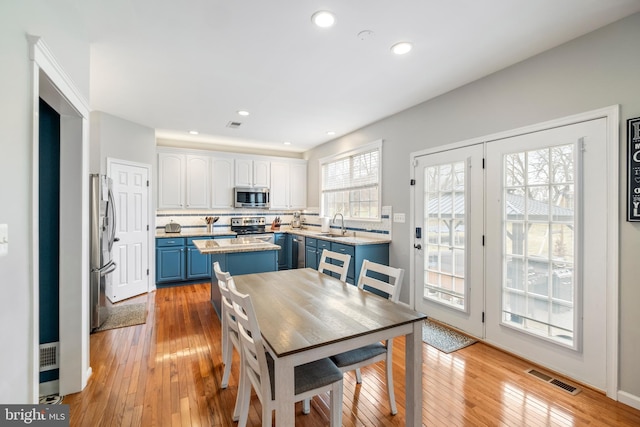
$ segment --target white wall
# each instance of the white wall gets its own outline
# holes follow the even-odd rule
[[[0,114],[0,146],[2,150],[0,157],[0,223],[9,225],[9,255],[0,258],[0,314],[2,351],[0,351],[0,403],[33,403],[33,375],[30,364],[35,350],[32,345],[33,299],[31,283],[32,227],[31,221],[32,173],[32,113],[31,70],[27,34],[40,35],[85,99],[89,99],[89,44],[83,30],[76,25],[77,21],[74,8],[68,2],[57,2],[53,5],[47,0],[20,0],[0,2],[0,51],[2,55],[2,66],[0,70]]]
[[[90,114],[92,155],[91,172],[106,174],[106,159],[111,158],[150,165],[155,168],[156,158],[156,147],[155,130],[120,118],[103,112],[94,111]]]
[[[626,164],[626,120],[640,115],[640,14],[636,14],[578,39],[364,128],[305,153],[309,161],[308,204],[315,207],[318,203],[318,159],[333,153],[340,152],[381,138],[385,140],[383,151],[383,205],[392,205],[394,212],[409,212],[409,153],[419,150],[478,137],[617,104],[621,104],[620,139],[620,256],[620,387],[636,405],[640,405],[640,367],[637,362],[640,351],[640,287],[635,266],[640,255],[640,224],[626,222],[625,182]],[[410,255],[410,228],[406,224],[394,224],[390,258],[392,264],[409,270]],[[408,302],[409,287],[406,282],[401,299]]]

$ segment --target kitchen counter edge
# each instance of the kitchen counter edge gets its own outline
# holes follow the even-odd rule
[[[322,235],[319,231],[304,229],[293,229],[284,227],[278,230],[267,230],[267,232],[282,233],[286,233],[299,236],[313,238],[345,244],[354,246],[363,245],[370,245],[392,243],[391,239],[385,238],[363,237],[358,236],[354,237],[352,232],[347,233],[345,237],[339,236],[328,236]],[[200,237],[217,237],[228,236],[235,237],[237,234],[231,231],[207,233],[206,231],[191,231],[175,233],[167,233],[163,231],[156,231],[155,238],[161,238]]]

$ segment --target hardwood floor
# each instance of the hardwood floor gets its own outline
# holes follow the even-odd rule
[[[64,397],[64,403],[70,405],[70,426],[236,426],[231,420],[237,388],[239,359],[235,353],[229,387],[223,391],[219,386],[222,374],[220,339],[220,323],[209,301],[209,283],[161,289],[148,295],[149,312],[146,324],[96,333],[91,336],[91,365],[93,372],[85,391]],[[618,403],[589,388],[574,396],[524,373],[531,364],[480,343],[446,355],[427,345],[423,345],[423,426],[640,426],[640,411]],[[394,375],[398,414],[391,417],[385,390],[383,363],[362,370],[363,384],[358,386],[352,373],[344,375],[343,426],[404,426],[404,340],[396,339],[394,343]],[[325,395],[313,398],[310,415],[302,415],[300,403],[296,408],[296,424],[311,427],[329,425],[329,396]],[[254,394],[248,426],[261,426],[260,403]]]

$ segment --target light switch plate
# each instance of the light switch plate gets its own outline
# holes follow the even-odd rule
[[[406,220],[405,213],[394,213],[393,216],[393,222],[396,223],[405,223]]]
[[[8,224],[0,224],[0,256],[4,256],[8,254]]]

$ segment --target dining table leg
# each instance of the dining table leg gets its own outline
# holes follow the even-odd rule
[[[295,423],[295,408],[294,395],[295,391],[294,376],[294,364],[290,357],[274,358],[274,373],[276,404],[276,425],[279,427],[294,427]]]
[[[422,421],[422,326],[422,322],[413,322],[413,333],[406,335],[405,346],[405,377],[406,413],[405,418],[406,426],[420,426]]]

